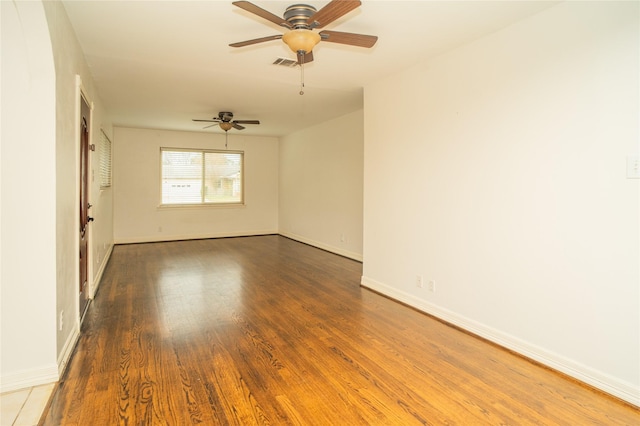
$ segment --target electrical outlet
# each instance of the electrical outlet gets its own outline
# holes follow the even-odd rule
[[[416,287],[421,288],[423,288],[423,280],[422,276],[418,275],[417,277],[416,275]]]
[[[434,280],[430,280],[428,283],[428,290],[431,292],[435,292],[435,282]]]
[[[63,327],[64,319],[64,310],[61,310],[59,314],[59,331],[62,331]]]

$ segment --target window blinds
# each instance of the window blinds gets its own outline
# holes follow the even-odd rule
[[[206,204],[224,204],[243,203],[243,153],[231,151],[190,150],[161,148],[161,182],[162,194],[161,204],[165,205]]]
[[[99,157],[100,188],[110,187],[112,183],[112,144],[110,140],[101,128],[101,135]]]

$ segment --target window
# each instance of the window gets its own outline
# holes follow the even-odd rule
[[[243,204],[243,152],[231,151],[196,150],[161,148],[161,205],[188,205]]]
[[[110,187],[112,178],[112,146],[111,142],[103,130],[101,128],[100,152],[99,150],[100,158],[99,156],[100,186],[101,188]]]

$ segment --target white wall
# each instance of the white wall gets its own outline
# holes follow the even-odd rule
[[[57,380],[69,356],[79,330],[78,298],[78,120],[78,91],[75,76],[80,74],[88,96],[94,101],[94,125],[91,136],[93,142],[101,125],[109,132],[110,124],[100,104],[89,73],[62,4],[58,2],[0,2],[2,15],[2,146],[1,192],[2,196],[0,238],[1,250],[2,319],[1,378],[2,392]],[[90,233],[97,236],[90,242],[95,261],[90,270],[97,279],[108,258],[108,253],[113,243],[110,195],[99,191],[98,182],[91,184],[91,201],[95,206],[92,213],[97,216]],[[61,311],[65,312],[62,330],[57,327]],[[96,168],[98,157],[92,154],[92,169]],[[29,173],[25,173],[24,163],[18,159],[27,160]],[[28,199],[25,194],[37,194]]]
[[[365,88],[364,245],[363,285],[441,317],[636,404],[640,404],[640,305],[639,180],[626,178],[625,157],[639,153],[639,11],[637,2],[566,2],[494,34]],[[415,286],[418,274],[426,281],[423,289]],[[435,293],[425,284],[434,279]],[[396,120],[404,126],[387,126]]]
[[[289,237],[357,260],[362,260],[362,204],[363,182],[363,111],[360,110],[284,137],[280,140],[279,222],[281,234]]]
[[[92,180],[90,196],[90,202],[93,206],[89,211],[89,215],[95,219],[90,224],[90,246],[92,267],[91,271],[93,278],[90,290],[90,297],[94,296],[114,245],[113,214],[113,186],[100,188],[100,145],[101,141],[100,128],[104,129],[106,135],[112,142],[113,134],[111,123],[107,117],[101,113],[105,111],[101,108],[95,108],[94,122],[91,134],[92,141],[96,146],[96,151],[90,153]]]
[[[81,49],[62,3],[57,2],[43,2],[47,16],[56,69],[56,144],[55,148],[56,168],[56,235],[57,270],[56,315],[52,322],[57,331],[57,349],[58,363],[61,370],[69,356],[79,332],[78,275],[79,183],[79,172],[80,84],[92,108],[90,128],[90,143],[99,146],[101,127],[109,135],[111,131],[111,124],[108,115],[102,106]],[[110,190],[100,192],[98,175],[99,150],[90,153],[90,189],[89,202],[93,205],[88,214],[96,219],[89,225],[90,277],[90,295],[94,292],[99,275],[106,264],[113,242],[112,197]],[[64,312],[63,327],[59,328],[60,312]]]
[[[1,267],[0,283],[1,289],[0,374],[1,392],[35,384],[57,380],[55,319],[56,241],[55,83],[55,71],[45,13],[40,2],[2,2],[0,3],[1,25],[1,113],[0,178],[1,186],[0,225]]]
[[[245,183],[245,206],[160,208],[160,147],[208,149],[224,149],[225,138],[224,134],[204,132],[189,132],[137,129],[115,127],[114,132],[114,224],[115,242],[122,243],[267,234],[278,233],[278,138],[229,135],[229,149],[244,151]]]

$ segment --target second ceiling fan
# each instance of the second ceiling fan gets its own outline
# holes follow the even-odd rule
[[[313,61],[313,49],[320,41],[324,41],[368,48],[373,47],[377,40],[377,36],[325,30],[318,32],[312,30],[321,28],[333,22],[361,5],[361,0],[333,0],[319,10],[310,5],[302,4],[295,4],[288,7],[282,18],[247,1],[236,1],[232,4],[271,22],[275,23],[288,29],[283,35],[274,35],[230,44],[231,47],[242,47],[268,41],[282,39],[296,55],[300,65]]]
[[[219,125],[221,129],[226,132],[232,128],[239,130],[245,129],[246,128],[240,124],[260,124],[260,120],[234,120],[233,118],[234,116],[232,112],[218,112],[218,116],[211,119],[194,119],[191,121],[200,122],[210,122],[215,124],[204,127],[205,129],[212,126]]]

